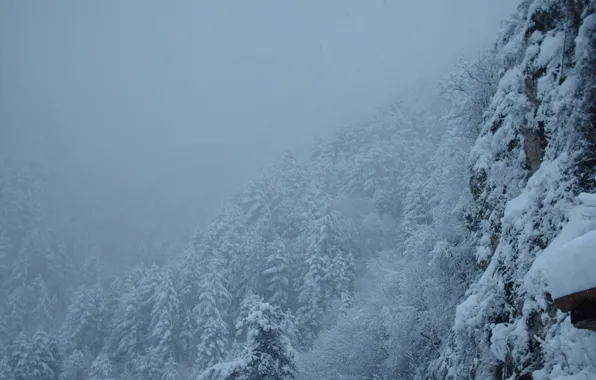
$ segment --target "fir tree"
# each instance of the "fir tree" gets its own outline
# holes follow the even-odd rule
[[[318,217],[312,222],[312,226],[308,236],[305,260],[306,272],[298,298],[300,306],[297,312],[297,322],[300,332],[300,343],[306,347],[311,343],[319,332],[323,317],[333,297],[339,295],[336,290],[340,284],[350,283],[352,279],[348,277],[348,269],[351,265],[349,257],[344,257],[345,253],[341,250],[342,246],[342,241],[337,212],[331,209],[326,203],[319,212]],[[335,260],[336,272],[332,271]],[[334,276],[338,275],[343,275],[341,279]]]
[[[245,322],[248,327],[247,340],[247,364],[242,378],[249,380],[285,380],[294,379],[296,375],[295,353],[283,329],[283,315],[280,309],[272,306],[266,303],[261,303],[254,306],[251,310]]]
[[[35,278],[30,286],[32,295],[35,300],[35,305],[31,311],[32,322],[37,325],[50,325],[53,318],[53,309],[57,302],[56,296],[50,296],[50,295],[45,282],[39,273]]]
[[[63,362],[59,377],[59,380],[86,380],[87,365],[87,361],[84,354],[80,350],[76,349],[72,351],[72,352]]]
[[[234,327],[235,331],[233,345],[231,354],[234,356],[239,356],[243,352],[246,341],[247,331],[248,327],[246,323],[247,318],[252,308],[263,301],[262,297],[256,295],[251,291],[249,290],[246,295],[239,304],[238,314],[236,318]]]
[[[265,278],[267,303],[268,302],[285,310],[287,307],[288,299],[289,277],[289,273],[287,251],[283,243],[278,236],[274,241],[269,244],[270,249],[266,261],[267,268],[262,272]]]
[[[101,353],[93,362],[89,371],[88,380],[109,380],[113,379],[113,367],[111,362],[107,354]]]
[[[39,329],[34,335],[30,344],[28,354],[26,358],[27,378],[37,380],[56,380],[59,373],[60,359],[56,343],[53,340],[43,329]]]
[[[2,359],[0,359],[0,379],[5,380],[16,380],[15,376],[7,358],[8,357],[2,357]]]
[[[160,380],[178,380],[178,377],[177,364],[174,358],[170,357],[166,362],[164,368],[162,376]]]
[[[193,310],[198,328],[196,333],[200,336],[197,348],[197,357],[195,363],[195,369],[196,373],[200,373],[206,368],[220,362],[226,357],[228,346],[229,333],[226,320],[227,316],[226,314],[230,299],[230,295],[226,287],[226,282],[222,274],[223,266],[223,262],[219,252],[215,251],[207,262],[207,266],[200,285],[199,302]]]
[[[199,380],[287,380],[294,379],[296,375],[295,352],[290,343],[283,328],[283,321],[284,317],[279,307],[273,307],[267,303],[257,302],[251,309],[243,323],[247,326],[247,344],[240,357],[230,362],[219,363],[209,368],[196,378]]]
[[[14,376],[16,380],[27,380],[30,371],[28,358],[31,345],[28,338],[25,334],[21,332],[14,341],[11,346],[9,364],[13,371]]]
[[[177,358],[177,347],[175,341],[177,333],[177,328],[176,323],[179,318],[178,312],[179,302],[177,293],[174,287],[171,271],[167,271],[163,274],[163,278],[154,295],[153,308],[151,315],[151,320],[149,329],[150,333],[150,339],[158,356],[163,363],[170,357]]]
[[[194,354],[196,346],[195,341],[195,336],[196,326],[191,310],[185,307],[180,314],[180,330],[178,334],[179,350],[179,360],[188,360],[196,356]],[[185,305],[182,302],[181,305]]]
[[[104,340],[104,328],[106,327],[105,316],[105,302],[103,290],[100,286],[90,287],[83,285],[74,295],[68,308],[66,318],[63,327],[64,334],[67,344],[69,350],[77,349],[81,351],[88,350],[93,356],[97,355],[103,346]]]

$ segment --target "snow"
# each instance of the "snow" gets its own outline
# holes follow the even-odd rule
[[[537,258],[527,276],[527,280],[532,281],[540,272],[546,277],[548,290],[555,299],[566,295],[596,287],[596,276],[593,271],[596,266],[596,194],[581,193],[578,197],[581,204],[573,208],[569,214],[569,220],[557,237]]]
[[[589,48],[590,44],[590,36],[596,28],[596,14],[593,14],[586,17],[578,33],[578,36],[576,40],[576,44],[578,47],[576,51],[576,59],[580,59],[585,56],[586,57],[590,57],[590,52]]]
[[[235,372],[245,367],[247,363],[244,357],[234,359],[228,362],[222,362],[215,365],[206,370],[197,377],[198,380],[220,380],[225,379],[229,377]]]
[[[506,361],[506,356],[509,351],[508,346],[508,338],[512,331],[514,326],[510,324],[498,324],[492,326],[491,344],[490,347],[491,351],[499,361]]]
[[[537,66],[545,66],[555,58],[560,52],[563,40],[563,32],[560,32],[555,35],[547,35],[542,42],[540,48],[540,52],[536,61]]]
[[[528,192],[523,192],[518,196],[509,201],[506,206],[505,213],[503,213],[512,219],[514,219],[522,215],[526,211],[528,203],[530,202],[530,196]]]
[[[596,380],[596,372],[594,372],[588,369],[585,369],[580,372],[576,374],[572,375],[566,375],[558,376],[554,378],[551,379],[554,380]]]

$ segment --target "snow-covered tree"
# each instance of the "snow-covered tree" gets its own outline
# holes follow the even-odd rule
[[[114,379],[113,372],[113,366],[107,354],[101,353],[93,362],[89,370],[88,376],[88,380],[110,380]]]
[[[297,323],[300,333],[302,345],[308,346],[316,336],[320,328],[323,318],[333,297],[340,297],[342,292],[337,289],[350,284],[353,279],[350,275],[351,257],[346,248],[339,223],[339,214],[327,204],[323,204],[316,214],[306,239],[306,248],[304,265],[306,271],[298,298],[300,306],[297,311]]]
[[[85,380],[87,377],[87,368],[88,366],[87,361],[88,361],[84,354],[79,349],[74,349],[70,355],[63,360],[59,377],[58,376],[59,380]]]
[[[0,360],[0,379],[7,380],[16,380],[15,376],[11,367],[6,357],[2,357]]]
[[[259,303],[252,308],[244,323],[248,326],[247,337],[247,361],[243,376],[246,380],[285,380],[294,379],[296,375],[295,353],[283,328],[283,315],[280,309],[265,303]]]
[[[151,343],[160,360],[165,363],[170,358],[178,358],[178,351],[176,341],[176,337],[178,333],[178,327],[176,324],[179,319],[178,309],[179,303],[171,272],[166,271],[154,295],[153,306],[149,330]]]
[[[162,376],[160,380],[178,380],[178,375],[177,364],[174,358],[173,357],[169,357],[169,358],[166,362],[163,371]]]
[[[61,360],[56,342],[40,328],[33,336],[29,345],[27,354],[25,358],[26,378],[38,380],[54,380],[58,378],[59,372],[59,368]]]
[[[262,297],[255,295],[250,289],[242,300],[239,305],[237,316],[234,325],[235,331],[233,344],[231,352],[232,356],[238,356],[244,350],[244,346],[246,342],[247,330],[248,327],[245,322],[252,308],[263,301]]]
[[[179,360],[188,360],[195,357],[194,353],[196,348],[195,336],[196,324],[191,310],[182,303],[179,303],[182,308],[179,315],[180,325],[178,334]]]
[[[139,357],[135,362],[134,371],[135,375],[135,379],[152,379],[160,380],[164,373],[164,364],[163,359],[159,357],[158,351],[152,349],[148,349],[145,354]]]
[[[12,369],[14,376],[16,380],[26,380],[29,372],[28,364],[28,356],[30,348],[30,344],[29,339],[25,334],[21,332],[14,340],[11,345],[10,349],[9,364]]]
[[[91,287],[83,285],[73,296],[72,300],[68,308],[65,321],[63,325],[63,331],[68,350],[72,350],[76,349],[82,351],[88,350],[93,356],[97,355],[103,347],[105,336],[106,321],[105,318],[105,302],[103,289],[99,286],[95,286]]]
[[[199,288],[199,302],[193,309],[197,327],[197,334],[200,338],[197,348],[197,356],[195,362],[195,372],[200,373],[206,368],[222,361],[227,355],[229,340],[229,332],[227,322],[227,310],[230,300],[230,295],[227,289],[227,282],[224,277],[223,273],[224,265],[221,255],[216,251],[207,260],[207,264]]]
[[[210,367],[196,378],[199,380],[287,380],[296,378],[295,352],[290,343],[283,328],[284,315],[278,307],[274,307],[267,303],[256,302],[251,309],[243,323],[247,328],[247,341],[243,352],[238,358],[228,362],[219,363]]]
[[[130,288],[125,293],[122,298],[121,309],[119,313],[115,318],[114,329],[110,339],[112,349],[111,354],[114,361],[118,363],[134,363],[143,353],[147,347],[148,333],[151,317],[151,311],[153,307],[154,297],[160,281],[160,267],[154,266],[143,271],[136,271],[135,277],[131,279]]]
[[[262,272],[265,278],[266,290],[266,296],[267,302],[280,307],[286,309],[288,300],[289,284],[289,272],[288,263],[289,259],[287,249],[279,237],[268,244],[268,250],[269,254],[266,259],[267,268]]]

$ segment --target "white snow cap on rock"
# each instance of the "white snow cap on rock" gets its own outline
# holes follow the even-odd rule
[[[581,193],[578,197],[580,204],[571,209],[569,215],[569,220],[557,237],[536,259],[526,277],[526,281],[534,281],[540,273],[545,276],[547,283],[547,289],[554,299],[578,292],[596,287],[596,194]]]

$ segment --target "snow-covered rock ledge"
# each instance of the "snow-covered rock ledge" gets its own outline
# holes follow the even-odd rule
[[[596,194],[581,193],[578,197],[579,204],[572,208],[569,213],[569,220],[555,239],[537,258],[525,278],[526,284],[529,288],[545,279],[547,284],[547,290],[555,300],[564,300],[557,302],[557,306],[566,312],[575,307],[575,301],[565,297],[576,294],[586,294],[585,291],[596,288]]]

